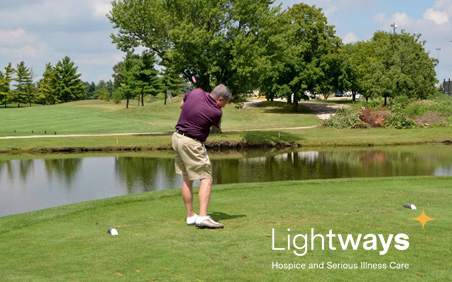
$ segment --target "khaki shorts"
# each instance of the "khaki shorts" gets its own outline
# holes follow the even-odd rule
[[[186,176],[191,180],[204,179],[212,179],[212,168],[211,163],[204,144],[199,141],[193,139],[182,135],[175,132],[172,137],[172,146],[176,153],[175,160],[175,165],[176,173]]]

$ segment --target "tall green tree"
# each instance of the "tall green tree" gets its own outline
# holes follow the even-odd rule
[[[144,96],[149,95],[156,96],[160,91],[162,87],[160,79],[158,75],[159,73],[155,68],[156,61],[155,56],[153,53],[147,51],[143,51],[141,56],[140,56],[137,64],[132,68],[134,81],[133,83],[134,87],[138,92],[139,98],[139,103],[141,100],[141,106],[144,106]]]
[[[87,82],[83,82],[83,83],[85,87],[85,99],[97,99],[96,92],[95,94],[96,89],[96,85],[95,82],[90,82],[92,83]]]
[[[124,72],[123,74],[124,66],[124,61],[121,61],[119,62],[113,66],[113,75],[112,73],[113,81],[113,86],[115,89],[120,88],[124,81]]]
[[[386,106],[387,98],[393,98],[397,96],[406,96],[410,98],[418,98],[422,99],[435,92],[436,76],[434,69],[437,63],[436,59],[430,58],[429,53],[423,48],[426,42],[420,40],[420,34],[411,34],[407,33],[402,30],[400,34],[395,34],[387,32],[381,31],[376,32],[373,37],[368,43],[370,47],[374,52],[367,69],[366,84],[368,91],[372,91],[376,95],[384,98]]]
[[[263,51],[265,47],[259,39],[268,22],[280,9],[271,7],[272,1],[266,0],[239,0],[235,1],[215,0],[198,0],[194,1],[176,0],[169,1],[155,0],[117,0],[112,2],[113,7],[108,17],[118,30],[112,37],[118,48],[124,51],[129,51],[140,46],[147,48],[156,54],[162,60],[158,63],[166,67],[171,67],[188,81],[192,81],[192,76],[196,78],[196,86],[210,92],[213,85],[222,83],[228,86],[234,94],[249,92],[257,87],[257,81],[260,74],[258,69]]]
[[[38,84],[33,81],[35,80],[36,76],[32,67],[30,69],[30,74],[31,82],[28,86],[28,92],[26,98],[27,102],[30,106],[31,108],[32,103],[36,102],[38,97],[37,85]]]
[[[127,52],[126,56],[122,62],[120,62],[113,67],[114,73],[113,77],[114,79],[114,85],[119,89],[117,95],[118,95],[126,99],[126,108],[128,108],[131,99],[132,99],[138,94],[134,90],[134,83],[135,79],[133,73],[133,69],[137,65],[140,57],[132,52]]]
[[[14,70],[11,63],[10,63],[4,68],[4,73],[0,72],[0,104],[4,104],[5,108],[7,107],[8,100],[10,99],[11,91],[10,87]]]
[[[57,63],[55,68],[58,78],[58,82],[56,87],[57,99],[63,102],[66,102],[83,99],[84,97],[84,85],[80,78],[81,74],[77,74],[78,67],[74,66],[74,64],[68,56],[67,56]]]
[[[362,42],[350,43],[343,46],[343,50],[345,51],[345,58],[343,66],[345,77],[346,82],[344,90],[352,92],[352,99],[354,103],[356,100],[356,94],[360,93],[364,94],[364,90],[362,85],[362,81],[364,76],[364,67],[367,63],[367,59],[369,54],[366,54],[364,50],[365,43],[361,41]]]
[[[336,88],[342,87],[343,83],[341,78],[340,67],[343,59],[340,53],[341,40],[335,34],[334,27],[327,24],[327,19],[320,8],[303,4],[296,4],[283,14],[283,18],[279,20],[282,30],[282,36],[273,35],[270,37],[277,41],[273,45],[275,54],[278,59],[272,64],[267,64],[268,68],[268,72],[264,70],[260,80],[264,90],[268,92],[273,91],[277,91],[285,93],[285,95],[293,95],[293,103],[294,111],[298,111],[298,101],[303,98],[306,91],[313,91],[317,89],[329,92]]]
[[[13,85],[15,88],[12,102],[17,103],[19,108],[21,103],[25,103],[29,100],[27,100],[27,96],[29,96],[30,90],[30,86],[32,82],[31,74],[30,69],[26,67],[24,61],[21,61],[16,67],[16,78],[13,80],[17,83]]]
[[[55,69],[50,62],[46,64],[45,72],[44,70],[43,76],[38,85],[38,99],[41,103],[45,105],[50,104],[54,104],[58,102],[56,95],[57,74],[56,73]]]
[[[170,68],[166,68],[162,73],[162,89],[165,96],[164,103],[166,106],[168,94],[169,95],[173,95],[178,94],[182,91],[183,87],[183,80],[174,70]]]
[[[143,51],[141,55],[135,54],[132,52],[128,52],[123,62],[116,65],[113,68],[116,74],[114,76],[115,81],[112,85],[119,84],[122,89],[122,96],[127,99],[126,108],[128,108],[129,100],[134,97],[138,97],[138,107],[140,104],[144,107],[144,99],[145,95],[151,95],[156,96],[161,91],[162,87],[161,80],[159,76],[159,73],[155,68],[156,61],[155,56],[152,52],[147,51]]]

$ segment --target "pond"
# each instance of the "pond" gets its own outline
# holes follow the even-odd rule
[[[80,154],[75,155],[7,156],[0,156],[0,216],[4,216],[84,201],[150,191],[176,188],[180,189],[182,182],[182,176],[175,174],[172,152],[135,153],[86,155]],[[429,175],[440,176],[452,176],[452,151],[448,145],[431,145],[425,146],[351,148],[308,149],[292,151],[258,150],[244,151],[210,152],[215,184],[337,178]]]

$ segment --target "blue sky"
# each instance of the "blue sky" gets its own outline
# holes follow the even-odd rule
[[[84,81],[110,80],[113,65],[122,60],[123,54],[111,43],[110,34],[114,31],[113,26],[105,16],[111,8],[110,0],[0,0],[0,61],[1,70],[10,62],[16,64],[22,61],[33,68],[39,79],[47,62],[54,64],[65,56],[69,56],[77,65]],[[392,31],[390,24],[394,22],[399,26],[398,30],[403,29],[410,33],[422,33],[421,39],[428,41],[425,47],[435,59],[439,56],[436,48],[442,48],[439,52],[440,63],[437,69],[439,79],[452,78],[452,7],[452,0],[305,0],[304,3],[322,8],[330,24],[335,25],[337,34],[346,43],[370,39],[376,30]],[[285,8],[301,2],[293,0],[276,0]]]

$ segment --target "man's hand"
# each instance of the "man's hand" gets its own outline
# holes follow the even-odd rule
[[[180,109],[182,109],[184,104],[184,101],[182,100],[179,106]]]

